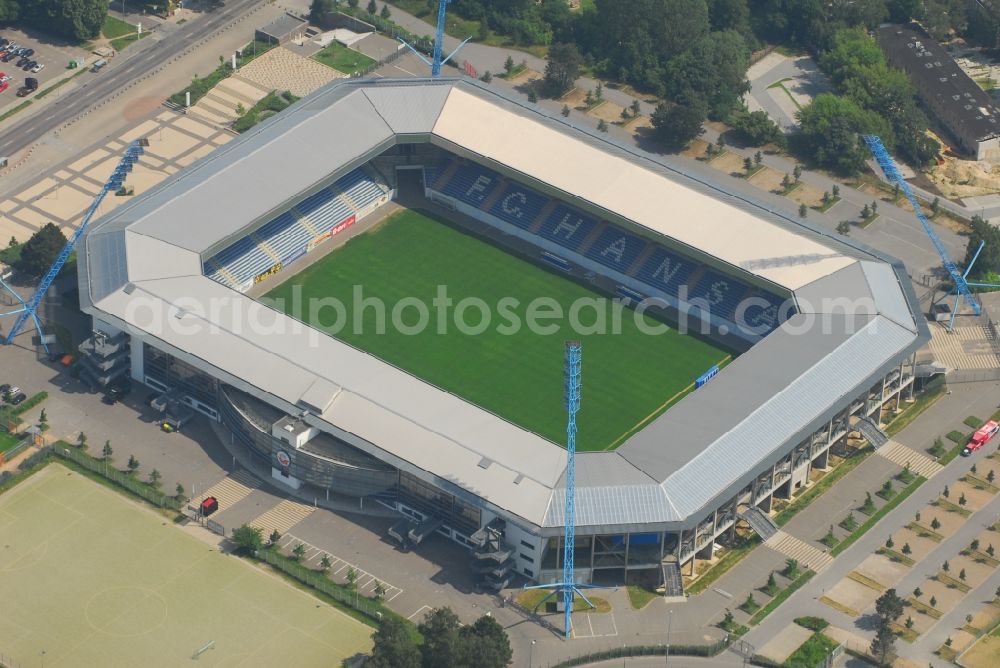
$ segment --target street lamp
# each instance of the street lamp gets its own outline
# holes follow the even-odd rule
[[[672,618],[672,608],[668,613],[668,618],[667,635],[666,644],[665,665],[669,665],[670,645],[670,637]]]
[[[533,639],[530,644],[529,651],[529,668],[532,668],[533,662],[533,653],[534,647],[537,641]]]

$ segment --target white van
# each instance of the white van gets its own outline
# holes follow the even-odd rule
[[[95,73],[100,71],[102,69],[107,65],[107,60],[102,58],[96,61],[92,66],[91,71]]]

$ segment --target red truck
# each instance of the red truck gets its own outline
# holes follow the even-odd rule
[[[974,434],[961,453],[964,456],[968,456],[973,452],[982,447],[1000,431],[1000,424],[996,421],[991,420],[982,425]]]

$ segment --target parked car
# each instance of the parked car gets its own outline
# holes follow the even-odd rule
[[[23,67],[26,63],[30,62],[30,59],[24,56],[20,56],[17,61],[16,60],[15,66],[19,68]]]
[[[27,48],[22,54],[26,57],[30,57],[34,55],[35,51],[31,48]]]
[[[0,397],[4,396],[5,395],[9,392],[11,386],[9,384],[3,383],[5,384],[0,384]]]
[[[38,64],[36,61],[29,61],[22,66],[22,70],[27,71],[29,71]]]
[[[6,48],[10,41],[5,38],[0,38],[0,48]]]
[[[15,58],[16,57],[17,57],[15,53],[13,52],[9,52],[2,58],[3,62],[9,62]]]
[[[132,388],[130,381],[124,381],[110,387],[102,399],[104,403],[111,405],[115,404],[130,393]]]
[[[44,69],[45,65],[42,63],[36,63],[32,66],[31,71],[33,73],[38,73],[42,71]]]
[[[14,396],[10,403],[16,406],[23,402],[27,399],[27,395],[22,392]]]
[[[11,80],[12,77],[3,72],[0,72],[0,82],[5,82]]]
[[[974,434],[961,453],[964,456],[969,456],[973,452],[979,449],[995,436],[1000,430],[1000,424],[996,421],[990,420],[982,425]]]
[[[0,84],[0,93],[4,92],[6,90],[11,86],[8,82],[3,82],[1,83]]]

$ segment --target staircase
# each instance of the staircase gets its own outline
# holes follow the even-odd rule
[[[663,596],[667,597],[684,597],[682,577],[679,566],[675,560],[661,563],[661,568],[663,576],[664,588]]]
[[[938,473],[943,467],[931,458],[900,443],[891,440],[883,447],[878,449],[877,454],[903,467],[909,465],[911,472],[925,478],[929,478]]]
[[[778,527],[768,515],[756,507],[751,507],[740,515],[761,538],[765,542],[779,531]]]
[[[861,417],[854,426],[866,440],[867,440],[877,449],[889,442],[889,436],[871,419],[867,417]]]
[[[769,538],[765,540],[765,546],[790,558],[794,559],[804,568],[808,568],[818,573],[828,567],[833,562],[833,557],[818,548],[779,530]]]

